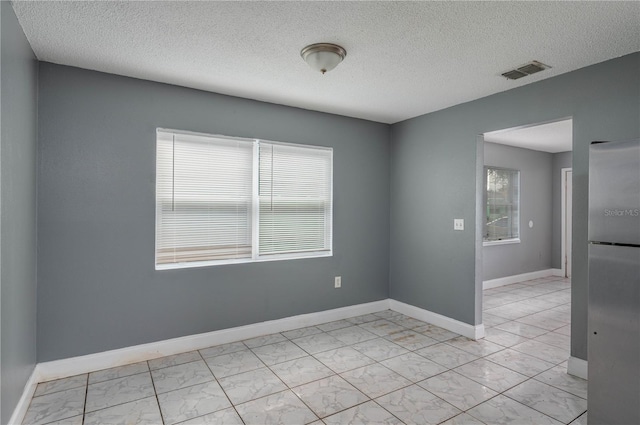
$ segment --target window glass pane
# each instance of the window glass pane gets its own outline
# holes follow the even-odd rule
[[[253,146],[250,142],[192,135],[158,133],[157,148],[157,195],[156,264],[163,264],[251,257],[251,221]]]
[[[329,251],[331,247],[331,190],[332,150],[264,142],[260,142],[259,207],[259,255]]]
[[[519,238],[519,171],[515,170],[503,169],[491,167],[485,167],[486,185],[486,219],[484,236],[484,240],[489,241],[493,241]]]
[[[156,197],[156,268],[188,267],[208,264],[291,258],[303,256],[330,255],[332,246],[332,149],[173,131],[157,129]]]

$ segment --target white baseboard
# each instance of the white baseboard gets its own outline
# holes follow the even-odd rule
[[[483,338],[485,333],[483,324],[475,326],[442,315],[414,306],[395,300],[389,298],[390,309],[406,315],[443,328],[475,340]]]
[[[255,337],[319,324],[350,317],[382,311],[389,308],[389,300],[385,299],[379,301],[301,315],[200,334],[176,338],[81,356],[48,362],[40,363],[38,369],[39,381],[51,380],[152,359]]]
[[[483,289],[489,289],[535,279],[553,276],[558,276],[562,276],[562,271],[558,269],[546,269],[543,270],[498,278],[490,280],[483,281]],[[558,275],[556,274],[556,270],[561,274]]]
[[[38,365],[36,365],[30,376],[30,377],[25,385],[22,395],[17,404],[10,419],[9,420],[8,425],[19,425],[21,424],[29,406],[29,405],[37,386],[39,373],[38,372]]]
[[[570,357],[568,360],[567,374],[575,376],[587,380],[588,378],[588,361],[574,357]]]
[[[11,417],[10,425],[21,424],[35,390],[38,382],[52,380],[157,358],[247,339],[263,335],[291,330],[295,329],[377,312],[389,309],[393,310],[473,339],[484,338],[484,325],[473,326],[445,316],[391,299],[377,301],[318,312],[300,315],[227,329],[182,337],[65,359],[41,363],[36,365],[24,389],[22,396]]]
[[[565,277],[565,274],[563,270],[561,269],[551,269],[552,271],[552,276],[557,277]]]

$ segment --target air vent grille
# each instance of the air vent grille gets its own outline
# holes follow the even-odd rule
[[[544,70],[551,67],[549,66],[537,61],[533,61],[515,69],[511,70],[501,74],[504,77],[511,80],[515,80]]]
[[[508,79],[514,80],[527,76],[528,74],[521,72],[517,70],[512,70],[502,74],[502,76],[506,77]]]

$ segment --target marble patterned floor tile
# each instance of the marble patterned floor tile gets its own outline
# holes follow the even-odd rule
[[[588,381],[568,374],[566,366],[559,365],[534,377],[534,379],[565,391],[582,398],[587,399],[587,395]]]
[[[112,379],[124,377],[150,371],[146,361],[102,370],[90,373],[89,375],[88,382],[90,384],[101,382]]]
[[[389,310],[386,310],[374,313],[373,314],[379,318],[388,319],[397,317],[401,317],[405,316],[401,313],[391,310],[387,309]]]
[[[312,356],[308,356],[301,358],[292,360],[271,366],[271,370],[289,387],[293,387],[330,376],[334,374],[334,372]]]
[[[85,409],[85,413],[137,400],[155,395],[155,393],[150,373],[148,372],[109,380],[88,385]]]
[[[581,398],[538,381],[534,380],[529,380],[505,392],[504,395],[545,414],[563,423],[568,423],[572,421],[582,414],[587,410],[587,401]]]
[[[327,332],[330,335],[334,337],[344,343],[350,345],[369,340],[377,338],[378,336],[358,326],[351,326],[349,327],[343,328]]]
[[[253,370],[264,367],[264,363],[249,349],[245,349],[244,351],[238,351],[218,356],[205,358],[207,364],[215,376],[218,379],[228,376]]]
[[[427,325],[412,329],[415,332],[417,332],[427,336],[441,342],[449,340],[460,336],[459,334],[452,332],[440,327],[433,325]]]
[[[288,339],[280,333],[273,334],[265,335],[242,341],[249,348],[255,348],[261,346],[275,343],[285,341]]]
[[[191,419],[184,422],[181,422],[177,425],[244,425],[244,423],[234,408],[229,408],[221,410],[209,414]]]
[[[366,356],[360,352],[350,347],[344,347],[315,354],[314,357],[335,372],[340,373],[344,372],[374,363],[374,360]]]
[[[532,377],[555,366],[553,364],[521,352],[511,349],[507,349],[487,356],[486,359],[505,367],[527,376]]]
[[[406,328],[411,329],[423,326],[428,324],[423,321],[410,317],[403,316],[405,317],[393,317],[387,320],[391,321],[396,324]]]
[[[500,345],[482,339],[478,340],[474,340],[461,336],[446,341],[447,344],[480,357],[486,356],[504,349],[504,347]]]
[[[345,344],[332,336],[325,333],[313,335],[295,339],[291,341],[293,342],[308,353],[313,354],[319,353],[325,351],[332,350],[344,346]]]
[[[561,327],[565,326],[568,322],[556,320],[552,318],[541,316],[537,314],[526,316],[517,319],[517,321],[523,323],[545,329],[548,331],[552,331]]]
[[[466,413],[463,413],[450,419],[442,423],[441,425],[485,425],[483,422],[473,417]]]
[[[318,418],[306,405],[289,390],[287,390],[262,398],[238,405],[236,408],[246,425],[248,425],[307,424],[316,421]]]
[[[368,397],[338,375],[312,382],[293,389],[294,393],[321,418],[325,417],[367,401]]]
[[[252,349],[253,352],[268,366],[299,358],[309,355],[306,352],[290,341],[286,341],[280,342],[273,344],[262,346]]]
[[[449,371],[417,383],[418,385],[458,408],[464,411],[469,409],[497,395],[498,393],[483,385],[469,379],[453,371]]]
[[[401,421],[386,410],[373,401],[370,401],[354,407],[325,418],[323,420],[326,425],[343,425],[347,424],[352,425],[402,425]]]
[[[576,421],[571,422],[571,425],[588,425],[588,413],[589,412],[585,413],[575,420]]]
[[[392,333],[401,331],[406,330],[406,328],[386,319],[381,319],[376,321],[363,324],[358,326],[378,336],[386,336]]]
[[[362,342],[351,346],[351,347],[365,355],[377,361],[381,361],[389,358],[408,353],[409,351],[402,347],[392,342],[382,338],[378,338],[371,340]]]
[[[499,365],[485,359],[479,359],[454,369],[454,371],[472,380],[499,392],[502,392],[528,379],[528,377]]]
[[[200,384],[214,380],[213,375],[203,360],[186,363],[155,370],[151,372],[156,392],[158,394],[198,384]]]
[[[365,314],[367,315],[363,315],[345,319],[346,320],[351,323],[355,325],[359,325],[365,323],[377,320],[381,319],[379,318],[381,317],[374,315],[376,314]]]
[[[87,386],[87,378],[88,374],[81,374],[83,375],[78,375],[51,381],[39,383],[37,386],[33,397],[36,397],[60,391],[64,391],[70,389]]]
[[[561,423],[543,414],[516,401],[502,395],[498,395],[492,399],[477,406],[469,410],[467,413],[487,424],[496,425],[560,425]]]
[[[411,381],[403,377],[397,373],[379,364],[374,364],[346,372],[340,375],[358,389],[371,398],[375,398],[403,387],[410,385]]]
[[[148,362],[150,370],[154,370],[163,368],[193,362],[203,359],[197,351],[192,351],[190,352],[182,353],[150,360]]]
[[[535,338],[534,340],[550,345],[567,350],[570,350],[570,346],[571,342],[570,340],[570,336],[565,335],[555,332],[550,332]]]
[[[556,347],[535,340],[531,340],[511,347],[513,349],[524,353],[529,354],[542,360],[557,364],[561,363],[567,360],[570,356],[569,350]]]
[[[203,358],[215,357],[240,351],[246,351],[248,347],[244,343],[240,342],[233,342],[198,350]]]
[[[432,345],[436,345],[439,341],[422,334],[415,332],[411,330],[406,330],[393,333],[384,338],[395,343],[408,350],[412,351]]]
[[[124,424],[131,425],[157,425],[162,423],[162,419],[156,397],[150,397],[143,399],[88,413],[85,416],[84,425]]]
[[[557,329],[554,331],[553,332],[561,334],[567,336],[571,337],[571,325],[569,324]]]
[[[381,364],[413,382],[420,381],[446,371],[447,368],[424,357],[414,353],[408,353],[403,355],[391,358],[380,362]]]
[[[291,340],[292,339],[318,334],[323,332],[322,330],[314,326],[307,327],[295,329],[290,331],[282,332],[282,335]]]
[[[329,332],[335,330],[352,326],[354,325],[350,322],[346,320],[336,320],[338,321],[334,321],[318,325],[316,326],[320,329],[325,332]]]
[[[527,338],[534,338],[548,332],[547,330],[541,328],[516,321],[509,321],[502,324],[495,326],[495,328],[515,334]]]
[[[448,368],[454,368],[478,359],[479,357],[477,356],[444,343],[442,343],[431,346],[416,351],[416,353]]]
[[[217,382],[213,381],[206,383],[193,386],[162,394],[157,396],[162,414],[164,419],[165,425],[171,425],[231,407],[231,404],[220,386]]]
[[[58,421],[52,422],[47,423],[46,425],[83,425],[83,415],[78,415],[80,416],[76,416],[69,418],[62,419]],[[586,425],[586,421],[585,424]]]
[[[82,387],[57,392],[33,398],[28,408],[23,421],[23,425],[38,425],[73,417],[78,415],[82,415],[85,402],[86,389]]]
[[[408,425],[416,425],[439,424],[444,421],[461,413],[461,411],[452,405],[422,388],[416,385],[412,385],[381,397],[376,400],[381,406],[393,414]]]
[[[485,330],[485,340],[505,347],[510,347],[517,344],[527,341],[529,339],[516,334],[515,334],[495,328],[489,328]]]
[[[485,328],[493,327],[506,322],[510,320],[503,318],[485,312],[484,314],[483,312],[483,323],[485,326]]]
[[[227,377],[219,380],[220,384],[231,401],[235,405],[242,403],[287,389],[286,385],[268,368],[263,368]]]

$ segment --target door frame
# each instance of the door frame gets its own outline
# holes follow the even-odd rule
[[[567,255],[567,222],[568,220],[572,220],[572,217],[567,217],[567,182],[567,178],[569,174],[572,176],[572,168],[562,168],[561,171],[561,268],[563,277],[567,277],[567,262],[571,262],[571,257]],[[572,243],[570,239],[568,243]]]

